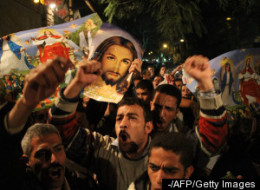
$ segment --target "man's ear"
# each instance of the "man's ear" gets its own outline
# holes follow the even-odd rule
[[[29,166],[30,166],[29,159],[29,157],[27,155],[23,154],[21,158],[26,165]]]
[[[194,167],[192,165],[190,166],[186,169],[185,179],[189,179],[189,178],[193,172],[194,171]]]
[[[151,133],[151,132],[153,129],[153,122],[151,121],[147,121],[149,122],[146,122],[145,126],[145,130],[147,134]]]

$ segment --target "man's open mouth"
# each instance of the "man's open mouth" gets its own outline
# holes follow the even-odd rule
[[[129,136],[125,131],[121,131],[119,135],[119,137],[124,143],[129,137]]]
[[[61,167],[53,167],[48,170],[49,172],[49,176],[51,176],[53,178],[59,178],[60,177],[63,170]]]

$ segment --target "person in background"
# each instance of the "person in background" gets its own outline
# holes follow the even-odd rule
[[[188,88],[186,85],[182,85],[181,91],[182,95],[181,103],[180,104],[180,111],[183,115],[183,124],[191,129],[196,125],[197,125],[197,122],[199,118],[199,104],[197,101],[197,100],[192,93]],[[194,123],[195,121],[196,123]]]
[[[141,76],[136,76],[138,77],[133,78],[133,83],[135,88],[136,87],[138,83],[142,80],[143,80]]]
[[[166,66],[161,66],[159,73],[159,76],[160,74],[163,78],[165,76],[166,72]]]
[[[147,70],[143,70],[142,73],[142,79],[145,80],[151,80],[151,73]]]
[[[164,79],[161,75],[156,75],[154,78],[152,83],[153,83],[154,90]]]
[[[153,79],[155,75],[154,68],[153,66],[148,66],[147,69],[150,73],[151,79]]]
[[[182,79],[180,78],[175,78],[174,81],[174,85],[181,91],[183,83]]]
[[[136,95],[139,99],[141,99],[146,103],[144,104],[150,105],[150,101],[152,100],[153,88],[152,82],[149,80],[143,80],[139,82],[135,89]]]

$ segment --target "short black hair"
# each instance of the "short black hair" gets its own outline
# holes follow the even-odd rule
[[[180,162],[184,167],[185,169],[192,165],[193,165],[193,148],[191,140],[187,138],[184,134],[172,132],[161,132],[163,133],[156,134],[152,140],[151,144],[150,145],[149,158],[150,156],[151,150],[154,148],[162,148],[167,151],[171,151],[176,154],[179,155],[180,155]]]
[[[137,84],[136,89],[141,88],[142,89],[146,89],[150,92],[154,92],[152,91],[154,90],[152,82],[149,80],[142,80]]]
[[[139,99],[135,97],[129,97],[127,96],[123,98],[118,104],[117,109],[120,107],[124,106],[125,105],[140,105],[138,106],[142,107],[144,115],[145,121],[147,122],[152,120],[151,112],[149,106],[146,105],[143,100]]]
[[[174,82],[179,81],[183,82],[181,78],[176,78],[175,77]]]
[[[164,84],[157,86],[157,87],[154,91],[153,98],[156,92],[164,93],[171,96],[176,98],[177,100],[177,107],[179,107],[181,100],[182,97],[181,92],[176,86],[168,84]]]

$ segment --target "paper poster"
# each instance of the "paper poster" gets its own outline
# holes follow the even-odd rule
[[[119,28],[110,24],[103,23],[101,27],[97,32],[95,36],[92,40],[92,45],[90,48],[89,59],[93,59],[101,62],[102,66],[103,72],[102,76],[98,78],[96,82],[85,88],[84,95],[96,100],[100,101],[118,103],[122,98],[129,86],[131,81],[131,74],[129,74],[128,70],[130,67],[133,60],[137,58],[141,59],[142,53],[142,49],[140,45],[131,35]]]
[[[249,111],[250,110],[245,111],[247,106],[254,106],[255,109],[259,110],[260,100],[260,48],[254,48],[250,49],[243,49],[231,51],[221,55],[209,61],[212,69],[212,80],[216,90],[221,94],[224,105],[229,109],[237,112],[241,112],[241,115],[246,117]],[[197,82],[185,74],[185,80],[189,89],[194,93],[197,89]]]
[[[92,39],[102,24],[102,21],[97,14],[91,14],[91,15],[66,23],[49,27],[45,27],[19,32],[4,36],[0,38],[0,95],[1,99],[6,99],[10,101],[14,101],[18,97],[22,95],[23,81],[27,73],[32,69],[52,59],[57,55],[70,59],[75,66],[81,61],[83,56],[89,53],[90,46],[92,46]],[[52,104],[55,94],[53,96],[41,102],[38,108],[45,108]]]

